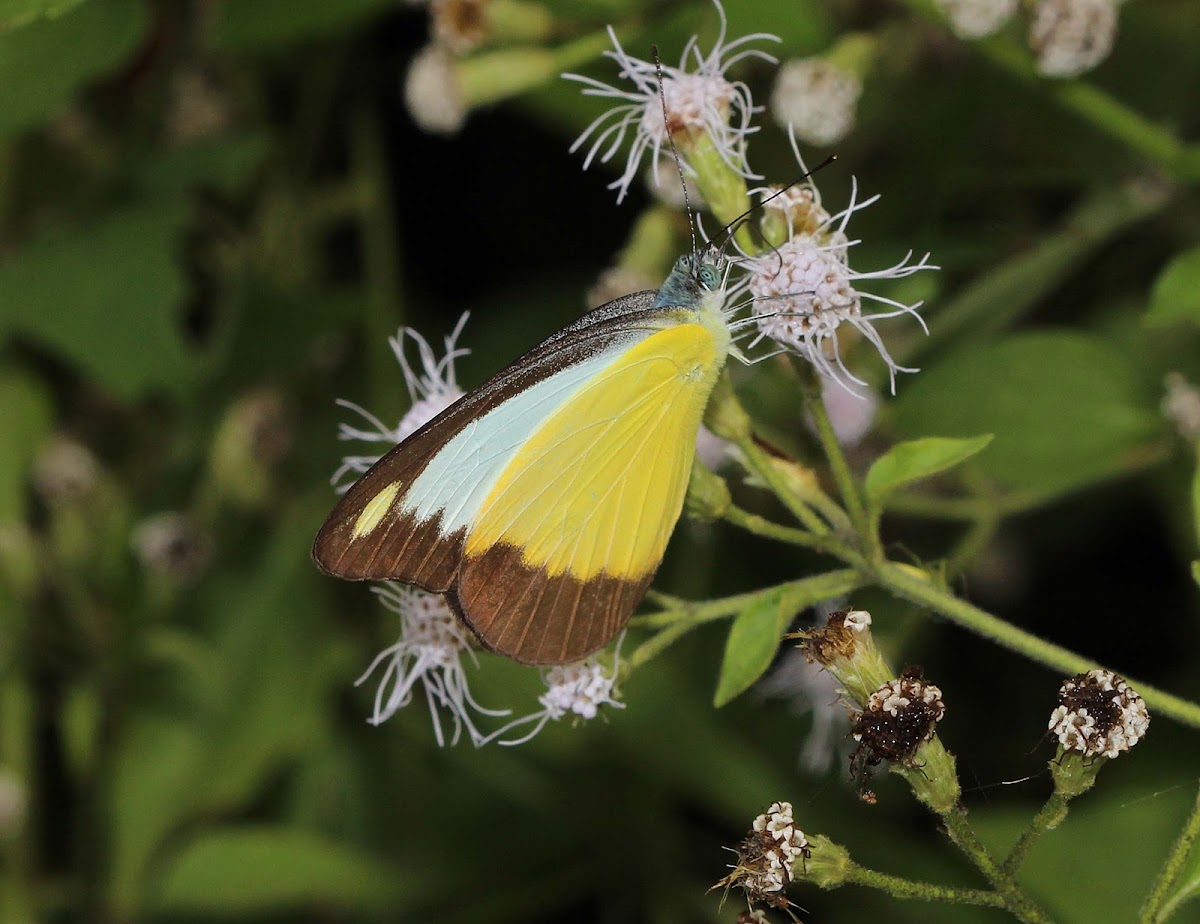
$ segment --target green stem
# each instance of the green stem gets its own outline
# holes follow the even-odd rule
[[[793,491],[783,475],[776,468],[769,454],[755,442],[752,435],[747,435],[735,441],[750,469],[761,478],[784,505],[813,535],[824,535],[830,532],[829,528],[804,500]]]
[[[750,513],[731,505],[724,514],[724,519],[736,526],[754,534],[823,552],[834,554],[851,564],[862,566],[861,557],[854,551],[830,535],[814,535],[807,531],[781,525],[756,514]]]
[[[909,566],[893,562],[886,562],[872,575],[879,585],[893,593],[936,612],[953,622],[981,636],[1065,675],[1072,675],[1094,669],[1103,669],[1101,665],[1064,648],[1041,639],[1002,620],[955,596],[948,590],[933,583],[925,573]],[[1131,686],[1143,697],[1151,711],[1195,728],[1200,728],[1200,705],[1175,696],[1132,678],[1126,677]]]
[[[1141,909],[1138,919],[1139,924],[1157,924],[1166,920],[1176,907],[1176,902],[1167,897],[1183,869],[1200,837],[1200,791],[1197,800],[1186,822],[1156,878]]]
[[[801,369],[797,360],[797,368],[804,382],[803,393],[806,411],[815,425],[818,437],[851,522],[868,559],[874,561],[883,557],[877,530],[869,519],[861,496],[841,446],[834,431],[821,395],[821,386],[811,365],[805,363]]]
[[[1174,133],[1121,102],[1100,88],[1081,80],[1054,80],[1045,78],[1037,72],[1030,54],[1021,44],[1009,37],[1000,37],[976,44],[989,61],[1019,79],[1036,87],[1066,109],[1110,137],[1185,179],[1196,179],[1190,175],[1188,149]]]
[[[940,816],[951,839],[977,867],[1001,895],[1005,906],[1020,920],[1030,924],[1050,924],[1051,919],[1021,889],[1017,884],[996,862],[984,846],[967,820],[965,810],[957,808]]]
[[[672,609],[634,618],[629,625],[634,628],[658,628],[663,629],[638,647],[630,657],[631,667],[635,667],[653,658],[679,638],[701,624],[733,616],[763,598],[778,596],[796,609],[827,599],[847,595],[863,585],[863,581],[855,569],[840,569],[811,577],[804,578],[751,592],[699,603],[684,604]]]
[[[998,907],[1006,907],[1006,901],[1000,893],[990,890],[957,888],[910,880],[857,866],[853,866],[846,880],[850,883],[874,888],[888,893],[896,898]]]
[[[1004,861],[1003,868],[1006,874],[1014,876],[1023,862],[1030,848],[1042,834],[1059,826],[1065,819],[1068,812],[1068,797],[1056,791],[1050,797],[1011,849]]]
[[[366,276],[368,281],[363,330],[367,339],[368,392],[372,407],[387,408],[394,402],[387,399],[395,394],[395,365],[386,341],[401,321],[403,300],[400,276],[400,248],[396,233],[395,217],[391,209],[392,193],[378,113],[365,104],[355,112],[351,128],[351,138],[356,180],[353,186],[363,192],[360,215]]]

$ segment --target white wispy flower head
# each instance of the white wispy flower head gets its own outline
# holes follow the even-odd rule
[[[948,18],[952,31],[960,38],[969,40],[982,38],[994,34],[1008,22],[1016,11],[1019,0],[936,0],[936,4]]]
[[[401,368],[412,404],[395,427],[389,427],[375,415],[355,403],[339,398],[337,404],[356,413],[370,426],[366,429],[343,423],[339,425],[338,439],[382,443],[388,444],[383,453],[346,456],[331,479],[341,493],[347,490],[354,480],[368,470],[385,452],[427,423],[463,396],[464,392],[457,382],[454,367],[455,360],[470,353],[456,344],[470,313],[463,313],[450,335],[444,338],[444,354],[439,358],[427,340],[411,328],[401,327],[395,336],[389,338],[389,344]],[[415,371],[406,354],[407,337],[416,344],[419,362]],[[344,480],[348,474],[354,477]]]
[[[846,737],[849,726],[846,710],[839,701],[840,685],[834,676],[819,665],[810,662],[799,649],[794,649],[784,655],[776,669],[759,683],[758,688],[763,695],[785,701],[797,716],[811,715],[812,725],[804,739],[799,759],[802,766],[811,773],[820,774],[828,772],[838,758],[841,745]]]
[[[583,720],[595,719],[603,705],[624,709],[624,705],[617,697],[616,683],[618,672],[620,642],[608,669],[596,654],[567,665],[555,666],[545,673],[546,692],[539,697],[540,710],[512,722],[489,736],[488,740],[497,740],[499,744],[511,746],[527,742],[537,735],[549,722],[571,715]],[[519,727],[532,724],[532,729],[517,738],[503,738]]]
[[[379,725],[412,702],[417,688],[423,692],[429,707],[438,745],[447,743],[442,726],[443,712],[450,717],[453,727],[450,744],[456,744],[464,728],[476,747],[486,742],[487,737],[476,728],[471,715],[504,716],[509,712],[485,709],[475,702],[468,688],[463,657],[473,658],[470,635],[443,597],[406,585],[386,582],[372,588],[386,607],[400,616],[401,630],[397,642],[379,654],[355,684],[361,685],[383,665],[383,673],[378,682],[370,724]]]
[[[850,373],[841,355],[838,328],[848,323],[875,347],[888,367],[893,394],[896,371],[916,372],[895,363],[874,326],[876,321],[904,314],[912,315],[928,332],[918,312],[921,302],[909,305],[862,290],[861,284],[872,280],[904,278],[924,270],[936,270],[927,253],[914,263],[912,250],[893,267],[862,273],[850,267],[851,248],[860,242],[850,239],[846,231],[851,216],[879,200],[879,195],[858,202],[856,180],[852,178],[850,204],[837,214],[828,213],[812,180],[786,187],[765,187],[755,190],[763,209],[762,227],[769,238],[788,237],[781,245],[765,252],[749,254],[739,250],[738,267],[743,273],[732,294],[749,291],[759,334],[748,345],[751,349],[764,339],[774,340],[779,352],[792,352],[808,360],[826,378],[859,396],[867,383]],[[789,140],[800,171],[808,174],[793,128],[788,129]],[[884,306],[880,311],[864,311],[864,301]]]
[[[1095,67],[1108,56],[1115,41],[1118,19],[1118,0],[1037,0],[1029,33],[1029,42],[1036,56],[1038,69],[1044,75],[1054,77],[1075,77]]]
[[[855,125],[858,100],[862,92],[862,83],[859,77],[826,58],[818,56],[788,61],[780,67],[771,96],[771,112],[779,124],[792,127],[799,138],[810,144],[827,146],[842,140]]]
[[[748,86],[725,77],[728,70],[742,60],[755,57],[774,63],[776,59],[762,50],[745,47],[756,41],[780,41],[778,37],[760,32],[726,42],[727,20],[719,0],[714,0],[720,17],[720,33],[707,55],[700,52],[697,35],[686,44],[678,67],[662,65],[661,87],[656,63],[631,57],[623,48],[611,26],[608,30],[614,49],[604,54],[619,65],[618,80],[627,82],[627,88],[610,85],[590,77],[565,73],[563,77],[584,84],[583,94],[614,100],[617,104],[592,122],[570,147],[572,152],[588,145],[584,170],[596,159],[605,164],[616,155],[630,131],[634,133],[623,174],[608,187],[618,191],[618,203],[626,196],[648,151],[656,160],[668,144],[668,136],[682,137],[689,133],[705,133],[728,167],[748,178],[757,178],[745,164],[744,150],[745,138],[758,129],[750,124],[755,109]],[[680,152],[686,168],[686,144]]]
[[[751,348],[765,337],[811,362],[821,375],[853,390],[852,382],[864,387],[867,383],[850,372],[842,358],[837,329],[847,323],[873,345],[887,365],[893,394],[895,389],[895,373],[917,371],[899,365],[890,354],[874,325],[879,320],[910,314],[925,328],[918,311],[920,303],[909,305],[862,290],[862,284],[875,280],[904,278],[918,272],[937,268],[928,262],[929,254],[912,263],[912,251],[894,266],[863,273],[849,266],[850,249],[859,242],[847,238],[846,227],[851,215],[876,201],[878,196],[857,203],[857,188],[854,184],[849,205],[812,233],[791,233],[789,239],[772,251],[740,258],[745,275],[743,284],[754,298],[753,309],[758,321],[759,336],[750,344]],[[880,311],[864,310],[864,301],[884,306]]]

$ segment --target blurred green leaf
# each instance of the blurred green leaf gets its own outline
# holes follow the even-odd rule
[[[166,871],[160,895],[160,908],[166,914],[214,914],[278,912],[315,904],[345,910],[375,910],[385,907],[404,886],[406,876],[391,865],[385,865],[360,850],[304,832],[278,827],[260,826],[204,833],[181,849]]]
[[[186,147],[170,150],[149,161],[139,173],[137,179],[144,191],[151,196],[172,194],[196,185],[212,187],[230,196],[241,189],[252,179],[270,150],[269,138],[263,133],[253,133],[237,137],[190,145]]]
[[[134,720],[126,730],[113,773],[112,797],[113,845],[110,860],[109,900],[122,918],[133,918],[145,900],[146,879],[152,859],[165,836],[193,814],[196,770],[208,747],[194,728],[175,716],[147,714]]]
[[[714,706],[722,707],[750,687],[769,667],[777,649],[783,632],[792,611],[784,606],[783,591],[761,597],[735,617],[728,636],[714,697]]]
[[[320,500],[293,510],[281,520],[270,547],[252,572],[255,580],[232,583],[209,602],[214,611],[223,613],[223,624],[215,640],[229,681],[222,691],[222,702],[210,718],[209,743],[198,782],[198,800],[208,809],[231,810],[254,797],[270,774],[289,758],[304,754],[321,733],[323,695],[330,681],[330,666],[341,662],[343,649],[321,631],[321,597],[314,586],[319,578],[308,555],[311,538],[328,503],[322,490]]]
[[[1200,326],[1200,245],[1176,255],[1159,275],[1154,285],[1149,309],[1144,319],[1148,325],[1161,326],[1186,321]]]
[[[213,46],[226,52],[257,52],[274,46],[316,37],[327,38],[331,33],[353,27],[386,9],[396,7],[395,0],[342,0],[332,3],[322,0],[228,0],[214,9]]]
[[[1130,358],[1098,338],[1082,333],[1040,332],[1012,336],[991,345],[960,351],[926,371],[902,392],[894,406],[895,427],[908,437],[951,435],[966,437],[988,430],[996,437],[978,463],[986,472],[1011,485],[1045,491],[1066,490],[1117,472],[1161,426],[1157,413],[1143,400]]]
[[[1194,560],[1191,565],[1191,570],[1193,578],[1196,584],[1200,586],[1200,560]]]
[[[52,18],[62,15],[85,1],[83,0],[0,0],[0,34],[43,17]]]
[[[0,441],[0,522],[24,519],[29,469],[53,423],[53,408],[43,386],[36,379],[13,372],[0,373],[0,418],[4,427],[4,439]]]
[[[176,254],[185,213],[182,206],[158,206],[119,212],[94,225],[76,228],[59,236],[38,238],[0,265],[0,337],[21,333],[60,353],[119,397],[131,398],[155,389],[177,390],[191,379],[193,365],[184,342],[180,311],[186,289]]]
[[[1099,791],[1074,805],[1065,823],[1036,842],[1021,869],[1020,879],[1055,920],[1068,924],[1135,920],[1146,889],[1167,853],[1194,796],[1190,787],[1148,791]],[[1027,807],[996,808],[980,805],[972,808],[971,820],[989,847],[1001,855],[1030,821]],[[1088,883],[1087,889],[1063,888],[1069,882]]]
[[[0,32],[0,137],[28,128],[52,116],[68,103],[81,85],[113,70],[126,60],[141,40],[149,23],[148,6],[140,0],[107,0],[84,3],[72,8],[71,0],[52,0],[46,3],[30,3],[19,0],[0,0],[0,22],[4,21],[8,8],[41,6],[45,12],[63,13],[55,18],[40,18],[21,28]]]
[[[991,434],[965,439],[953,439],[933,437],[898,443],[872,464],[866,478],[866,489],[869,500],[875,504],[896,488],[950,469],[984,449],[993,439]]]

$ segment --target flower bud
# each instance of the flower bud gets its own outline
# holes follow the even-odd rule
[[[1117,29],[1117,0],[1037,0],[1029,33],[1029,43],[1035,54],[1039,71],[1049,77],[1075,77],[1095,67],[1108,56],[1114,43]]]
[[[718,521],[728,512],[731,502],[730,492],[725,481],[708,468],[700,459],[696,458],[693,463],[692,472],[685,497],[685,510],[690,518],[702,521]]]

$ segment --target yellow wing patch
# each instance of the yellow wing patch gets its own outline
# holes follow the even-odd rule
[[[371,533],[378,527],[389,511],[400,487],[399,483],[393,482],[381,490],[366,504],[354,523],[351,533],[351,538],[356,540]]]
[[[626,579],[650,574],[658,565],[681,510],[694,452],[696,435],[709,396],[724,359],[710,331],[700,324],[686,323],[663,329],[630,348],[547,419],[522,447],[494,485],[466,539],[466,555],[478,555],[500,542],[522,549],[522,562],[554,576],[566,572],[583,581],[602,573]]]

